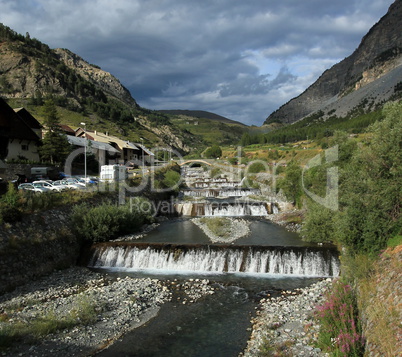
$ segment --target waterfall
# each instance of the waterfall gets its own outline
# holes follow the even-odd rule
[[[266,205],[262,203],[252,204],[241,203],[235,204],[223,204],[214,203],[210,204],[205,204],[205,216],[266,216],[268,213]]]
[[[279,213],[279,209],[276,203],[271,203],[271,206],[272,214],[277,214]]]
[[[244,197],[252,195],[258,195],[262,193],[259,189],[243,188],[230,188],[224,189],[204,188],[192,189],[194,190],[188,189],[183,190],[180,192],[184,195],[182,196],[199,197],[209,198],[220,197]]]
[[[134,271],[153,271],[179,273],[197,273],[202,274],[221,273],[288,275],[318,277],[338,276],[339,272],[339,262],[337,252],[330,249],[306,247],[287,247],[233,246],[213,245],[205,246],[149,244],[117,244],[112,245],[102,244],[93,247],[92,257],[88,266],[95,268],[103,268]]]
[[[258,189],[248,189],[235,188],[231,189],[221,190],[219,192],[219,196],[222,197],[244,197],[252,195],[257,195],[261,194],[261,191]]]

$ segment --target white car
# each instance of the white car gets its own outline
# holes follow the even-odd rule
[[[84,187],[86,187],[85,181],[84,179],[72,178],[69,178],[65,179],[65,181]]]
[[[63,191],[69,190],[70,188],[66,185],[61,182],[63,181],[58,180],[57,181],[53,181],[52,184],[54,187],[58,187]]]
[[[18,187],[19,190],[30,191],[36,193],[40,193],[51,192],[51,190],[45,187],[37,186],[32,185],[34,184],[28,183],[23,183],[22,185],[21,183]]]
[[[64,180],[59,180],[60,183],[65,186],[69,189],[76,190],[84,188],[82,187],[84,186],[80,185],[74,183],[70,181]],[[58,182],[59,181],[55,181],[54,183]]]
[[[32,184],[36,187],[44,187],[54,192],[61,192],[67,189],[66,187],[58,186],[52,184],[47,181],[40,180],[38,181],[34,181]]]

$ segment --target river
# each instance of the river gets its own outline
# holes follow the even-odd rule
[[[174,289],[172,301],[164,304],[156,317],[140,327],[127,334],[115,343],[97,355],[104,356],[197,356],[201,357],[220,356],[225,357],[238,356],[245,348],[250,335],[251,322],[260,299],[267,296],[278,294],[283,290],[290,290],[307,286],[325,276],[333,276],[338,274],[339,264],[336,251],[331,247],[319,247],[302,241],[297,233],[288,232],[282,227],[261,218],[245,218],[250,220],[250,234],[230,245],[212,244],[202,230],[188,219],[181,219],[164,222],[144,237],[132,243],[111,243],[94,246],[89,266],[93,269],[113,275],[139,277],[149,276],[170,281],[174,287],[192,279],[208,279],[214,290],[214,295],[207,295],[193,303],[183,303],[183,289]]]

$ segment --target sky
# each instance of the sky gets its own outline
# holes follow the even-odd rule
[[[249,125],[261,125],[270,114],[288,101],[301,93],[319,77],[324,71],[351,54],[371,27],[385,15],[393,0],[169,0],[0,0],[0,22],[21,34],[28,34],[53,48],[67,48],[91,64],[95,64],[114,75],[130,92],[139,105],[148,109],[175,109],[206,110]]]

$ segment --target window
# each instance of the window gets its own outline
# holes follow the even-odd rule
[[[23,151],[28,151],[29,150],[29,146],[26,144],[22,144],[21,146]]]

